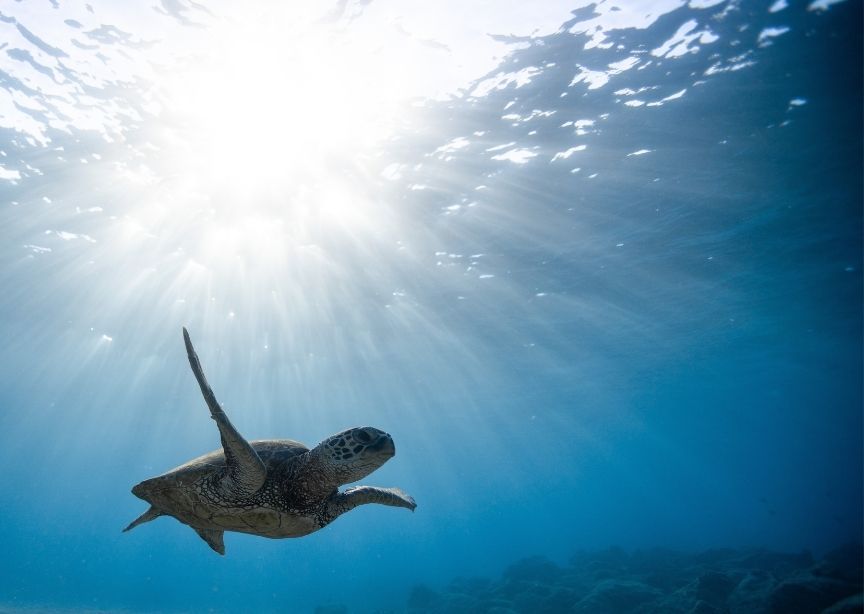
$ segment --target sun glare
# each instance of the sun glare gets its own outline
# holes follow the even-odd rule
[[[275,19],[241,26],[236,23],[214,31],[207,55],[199,54],[165,78],[166,106],[172,121],[173,142],[168,156],[188,191],[209,201],[211,209],[255,217],[256,223],[241,222],[231,231],[234,237],[243,228],[260,228],[262,216],[286,221],[286,229],[321,221],[341,223],[362,222],[364,203],[349,183],[377,146],[389,134],[404,98],[397,79],[381,60],[373,41],[314,21],[287,25]]]

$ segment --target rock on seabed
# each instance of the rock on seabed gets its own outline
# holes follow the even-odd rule
[[[684,553],[660,549],[629,552],[615,548],[598,552],[580,552],[571,557],[568,565],[562,566],[544,557],[533,557],[514,562],[498,579],[458,578],[441,590],[419,585],[413,588],[405,610],[410,613],[519,614],[818,614],[847,614],[864,612],[862,592],[862,565],[864,550],[859,543],[831,551],[817,561],[808,553],[783,553],[760,550],[719,549],[696,553]]]

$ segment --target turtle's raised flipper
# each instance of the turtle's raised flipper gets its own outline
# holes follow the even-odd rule
[[[412,511],[416,508],[416,503],[412,497],[398,488],[386,488],[367,486],[356,486],[348,489],[341,493],[337,493],[330,501],[328,507],[329,514],[334,518],[360,505],[371,503],[406,508]]]
[[[193,527],[196,532],[213,550],[221,555],[225,555],[225,548],[223,538],[225,533],[221,530],[199,529]]]
[[[205,377],[187,330],[184,326],[183,334],[189,362],[208,406],[212,417],[217,422],[226,459],[225,471],[213,482],[221,495],[229,499],[239,499],[249,497],[261,488],[266,478],[266,469],[256,452],[234,427],[217,401],[213,392]]]
[[[124,527],[123,532],[127,532],[139,525],[150,521],[162,515],[162,512],[158,511],[155,507],[151,506],[150,508],[137,518],[125,528]]]

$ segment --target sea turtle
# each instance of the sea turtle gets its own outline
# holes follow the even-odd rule
[[[338,487],[361,479],[374,471],[395,455],[395,445],[389,434],[372,427],[351,428],[331,436],[311,449],[296,441],[286,439],[247,441],[238,433],[217,401],[205,377],[187,330],[182,329],[189,362],[221,436],[222,448],[194,459],[162,475],[144,481],[132,488],[132,493],[151,504],[150,508],[126,527],[125,531],[164,515],[172,516],[193,528],[214,551],[224,555],[223,531],[235,531],[272,538],[300,537],[321,529],[342,514],[360,505],[371,503],[415,509],[416,503],[412,497],[397,488],[356,486],[340,492]]]

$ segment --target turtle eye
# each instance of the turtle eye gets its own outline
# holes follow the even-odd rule
[[[354,434],[355,439],[357,439],[360,443],[367,444],[371,442],[372,438],[370,434],[364,430],[358,429]]]

